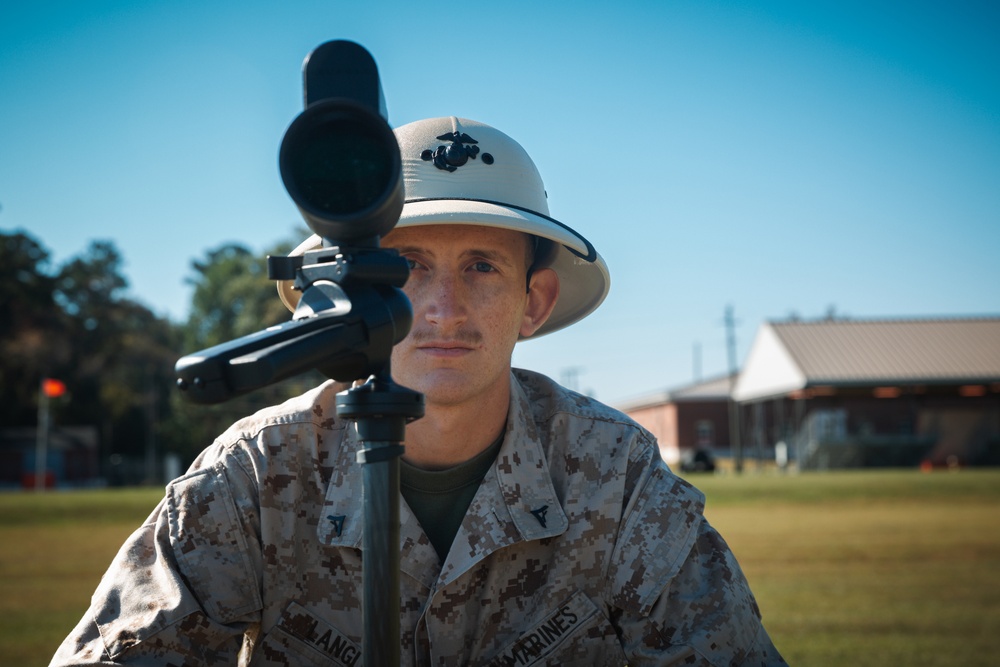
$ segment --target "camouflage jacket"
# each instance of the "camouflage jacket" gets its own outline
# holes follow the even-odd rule
[[[401,500],[401,652],[403,665],[785,665],[763,627],[757,605],[732,552],[702,516],[703,495],[668,471],[650,434],[620,413],[532,373],[514,371],[507,432],[497,459],[483,480],[443,565],[406,503]],[[52,665],[362,665],[362,490],[355,430],[334,418],[334,387],[331,382],[298,398],[238,422],[201,455],[189,472],[168,485],[164,500],[122,548],[93,597],[90,609],[56,654]]]

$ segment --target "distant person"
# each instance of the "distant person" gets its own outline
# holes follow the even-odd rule
[[[611,282],[604,260],[580,234],[550,217],[541,177],[520,145],[488,125],[451,117],[417,122],[398,128],[407,200],[398,226],[382,240],[408,259],[412,272],[405,288],[415,310],[412,330],[391,354],[394,378],[425,395],[426,417],[407,425],[401,479],[401,655],[405,665],[783,665],[736,558],[702,514],[703,495],[667,470],[653,436],[623,414],[535,373],[510,368],[514,343],[570,326],[600,306]],[[355,431],[335,416],[335,385],[330,381],[294,399],[239,421],[202,453],[187,473],[167,486],[165,499],[122,548],[93,596],[91,607],[59,649],[52,665],[360,665],[362,640],[362,479]],[[281,284],[282,299],[293,306],[297,294]],[[295,252],[319,244],[313,237]]]

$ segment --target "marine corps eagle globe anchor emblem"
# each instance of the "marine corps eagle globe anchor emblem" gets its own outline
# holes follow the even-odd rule
[[[425,149],[421,154],[421,158],[425,161],[432,161],[438,169],[454,172],[457,168],[466,164],[469,159],[476,159],[480,151],[476,141],[467,134],[456,131],[444,134],[435,137],[439,140],[452,142],[450,144],[438,146],[435,150]],[[495,158],[489,153],[482,153],[482,163],[489,165],[493,164]]]

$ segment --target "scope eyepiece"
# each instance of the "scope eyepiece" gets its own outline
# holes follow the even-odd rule
[[[344,243],[386,234],[394,227],[401,213],[404,199],[400,151],[394,134],[385,119],[359,103],[345,98],[332,98],[313,103],[294,120],[286,132],[279,151],[279,169],[286,189],[311,229],[322,237]]]

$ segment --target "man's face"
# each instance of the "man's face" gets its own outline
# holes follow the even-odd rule
[[[423,393],[428,404],[457,405],[479,399],[506,395],[512,350],[519,336],[532,334],[547,318],[558,292],[558,282],[553,272],[544,270],[538,284],[555,282],[555,289],[544,295],[538,288],[526,293],[529,238],[520,232],[468,225],[435,225],[395,229],[384,238],[383,246],[398,250],[410,263],[410,276],[404,290],[412,302],[414,319],[410,334],[393,349],[392,372],[398,383]]]

